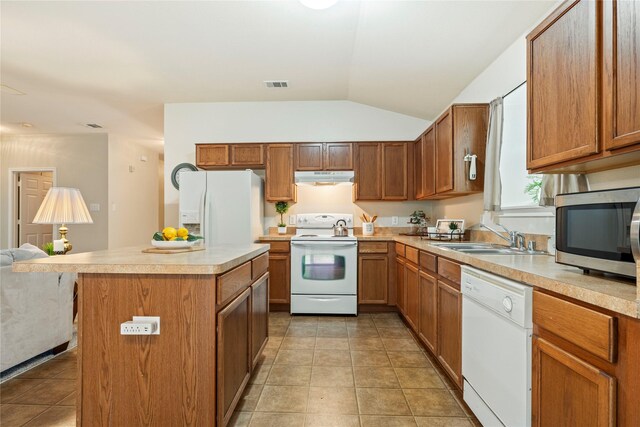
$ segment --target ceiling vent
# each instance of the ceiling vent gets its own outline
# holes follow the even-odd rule
[[[285,80],[280,80],[282,81],[264,81],[265,86],[268,88],[288,88],[289,83]]]
[[[86,126],[91,128],[98,129],[104,128],[100,125],[95,123],[89,123],[87,124],[86,125]]]

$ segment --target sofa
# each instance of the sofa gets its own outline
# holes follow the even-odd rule
[[[0,250],[0,371],[4,371],[31,358],[49,350],[63,351],[73,335],[73,295],[74,285],[77,275],[69,273],[18,273],[12,271],[12,262],[44,257],[49,255],[31,244],[24,244],[20,248]]]

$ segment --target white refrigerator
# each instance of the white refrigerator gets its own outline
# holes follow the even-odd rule
[[[237,245],[253,243],[264,233],[264,187],[262,178],[249,169],[240,171],[210,171],[182,172],[180,176],[179,220],[180,226],[188,229],[191,234],[203,236],[205,245],[210,246],[222,244],[230,244]]]

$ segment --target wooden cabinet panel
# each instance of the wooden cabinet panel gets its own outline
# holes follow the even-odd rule
[[[275,253],[271,252],[269,258],[269,273],[270,277],[269,294],[269,303],[290,303],[290,254],[285,254]]]
[[[271,241],[267,242],[264,243],[270,243],[270,253],[289,253],[290,251],[290,242],[288,241]]]
[[[427,129],[423,135],[422,156],[422,167],[424,175],[423,188],[423,194],[425,198],[434,195],[436,192],[436,171],[435,134],[436,136],[435,126],[432,126]]]
[[[541,338],[534,336],[532,362],[533,366],[532,389],[532,425],[537,427],[552,426],[611,427],[615,425],[616,405],[616,380],[602,371],[570,354]]]
[[[357,143],[355,147],[356,148],[355,159],[355,200],[382,200],[382,146],[378,143]]]
[[[419,312],[420,308],[419,303],[419,273],[418,268],[411,263],[407,262],[405,265],[405,312],[406,320],[415,331],[418,331],[419,317]]]
[[[598,40],[600,36],[598,11],[603,2],[580,0],[565,3],[527,36],[528,125],[527,169],[535,169],[597,153],[600,149],[598,131],[599,89]]]
[[[484,182],[487,132],[488,128],[489,108],[487,104],[462,104],[452,106],[453,124],[453,192],[464,194],[484,191]],[[464,160],[466,154],[475,154],[477,158],[477,174],[475,180],[469,180],[469,163]]]
[[[462,387],[461,362],[461,319],[462,303],[461,293],[456,289],[446,282],[438,280],[438,315],[437,319],[438,331],[438,340],[437,351],[438,359],[444,368],[459,387]]]
[[[405,261],[400,258],[396,258],[396,289],[397,295],[396,299],[398,308],[402,314],[405,314],[406,297],[405,284]]]
[[[360,255],[358,258],[358,304],[387,304],[388,300],[388,259],[387,255]]]
[[[534,290],[533,297],[533,323],[605,360],[614,362],[616,358],[616,351],[617,347],[616,338],[617,323],[614,317],[590,309]]]
[[[400,243],[395,243],[395,251],[397,255],[397,256],[404,257],[405,257],[405,245]]]
[[[255,258],[251,262],[252,276],[252,280],[254,280],[261,276],[268,271],[269,254],[265,253]]]
[[[296,144],[296,169],[303,171],[315,171],[323,169],[323,143],[302,143],[300,144]]]
[[[213,167],[228,166],[229,164],[229,145],[225,144],[196,144],[196,166],[203,168]]]
[[[450,260],[440,257],[438,257],[438,273],[443,277],[447,279],[457,285],[458,289],[461,282],[461,269],[460,264]]]
[[[249,166],[260,167],[264,166],[264,149],[262,144],[233,144],[231,147],[231,157],[230,166],[243,167]]]
[[[407,260],[417,265],[419,264],[419,253],[418,249],[415,248],[410,246],[405,246],[405,256]]]
[[[424,344],[435,354],[437,354],[437,296],[438,286],[436,277],[423,271],[420,271],[419,286],[419,308],[418,335]]]
[[[603,79],[603,131],[605,149],[610,150],[640,143],[640,27],[640,1],[613,0],[604,2],[603,49],[604,68]]]
[[[441,117],[437,119],[435,127],[435,157],[436,161],[435,174],[435,188],[437,193],[442,193],[453,190],[453,122],[451,114],[451,109],[448,109]]]
[[[382,200],[407,200],[408,196],[407,168],[408,156],[408,143],[399,142],[401,143],[382,143]]]
[[[266,199],[269,202],[284,201],[296,201],[296,187],[294,183],[294,144],[270,144],[267,146],[266,181]]]
[[[252,367],[256,367],[260,355],[267,343],[268,339],[269,309],[269,276],[266,272],[261,278],[251,285],[251,352]]]
[[[217,382],[217,410],[218,426],[225,426],[233,415],[233,411],[249,379],[252,366],[250,329],[251,325],[251,316],[250,303],[251,289],[247,289],[218,313]]]
[[[324,170],[353,170],[353,164],[352,143],[325,143],[324,162]]]
[[[437,257],[430,253],[424,251],[420,251],[419,258],[419,262],[421,270],[427,270],[436,274],[437,270]]]
[[[217,278],[217,285],[216,304],[220,306],[225,304],[241,290],[248,286],[252,279],[252,271],[251,262],[247,262],[222,275]]]
[[[368,242],[364,241],[358,243],[358,253],[388,253],[388,246],[387,242],[382,241],[378,242]]]
[[[426,175],[427,171],[423,169],[424,159],[424,135],[423,135],[415,141],[414,146],[414,196],[416,200],[422,200],[425,196],[425,189],[424,191]]]

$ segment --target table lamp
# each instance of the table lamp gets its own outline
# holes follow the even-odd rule
[[[94,223],[79,190],[75,188],[57,187],[52,187],[48,191],[32,222],[38,224],[62,224],[59,228],[60,237],[64,245],[64,254],[73,248],[66,236],[68,230],[65,224],[81,224]]]

